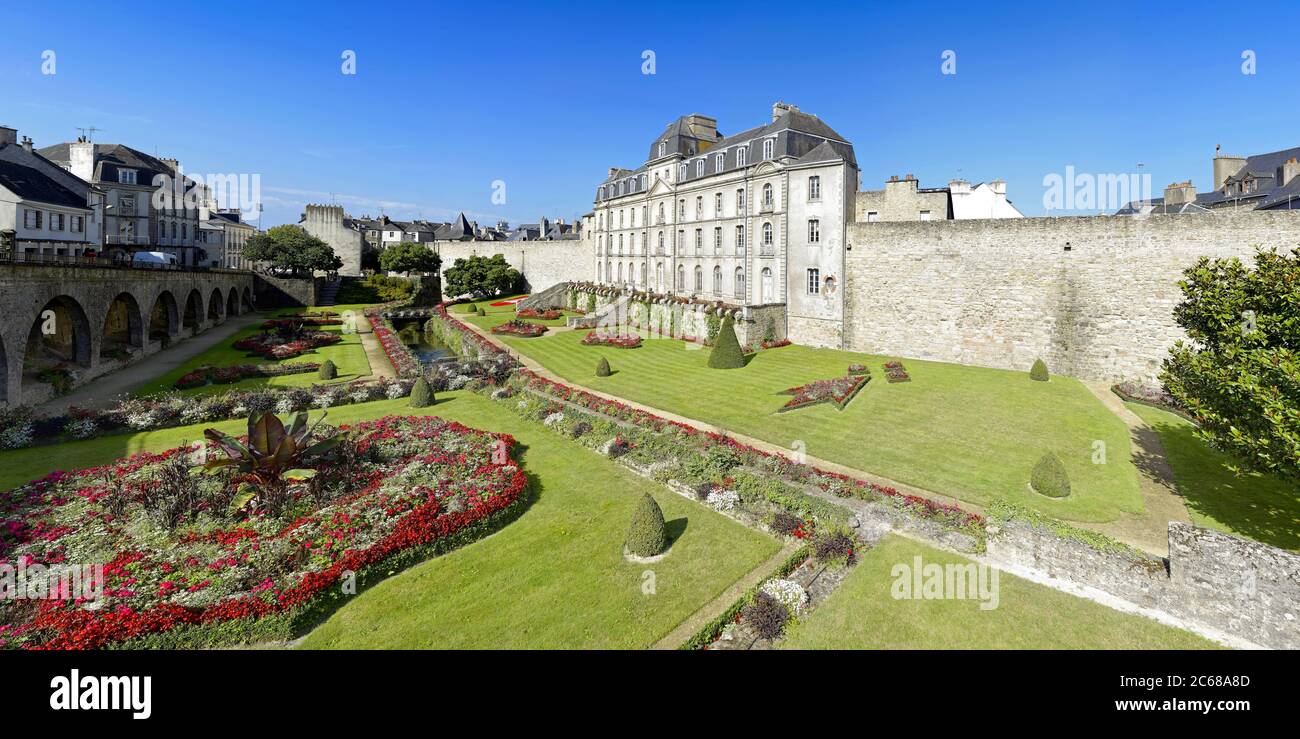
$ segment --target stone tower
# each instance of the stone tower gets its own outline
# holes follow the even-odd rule
[[[346,216],[342,207],[337,205],[329,205],[307,204],[305,211],[302,226],[311,235],[330,245],[336,255],[342,260],[343,264],[339,271],[341,276],[360,276],[364,243],[362,233],[346,225]]]

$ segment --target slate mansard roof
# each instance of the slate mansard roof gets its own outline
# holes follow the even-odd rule
[[[1292,200],[1300,200],[1300,177],[1293,178],[1291,182],[1282,184],[1281,173],[1284,163],[1293,158],[1300,158],[1300,147],[1287,149],[1250,156],[1243,167],[1227,178],[1227,183],[1234,184],[1250,178],[1258,179],[1259,183],[1255,191],[1244,194],[1224,194],[1224,183],[1214,183],[1216,189],[1205,194],[1204,200],[1199,194],[1196,203],[1209,206],[1237,201],[1259,201],[1253,205],[1258,209],[1265,209]]]
[[[173,168],[161,160],[127,146],[118,144],[94,144],[94,163],[93,180],[101,182],[119,183],[118,170],[125,169],[137,171],[136,183],[145,186],[152,185],[155,176],[164,175],[170,178],[177,176]],[[38,153],[47,159],[65,168],[70,166],[70,143],[63,143],[39,149]]]
[[[856,159],[852,145],[816,116],[790,108],[769,124],[752,128],[730,136],[719,134],[711,141],[701,139],[691,132],[689,122],[692,116],[682,116],[670,123],[651,145],[646,163],[634,170],[616,168],[601,184],[597,191],[597,201],[643,192],[654,184],[647,173],[672,158],[676,166],[687,164],[686,177],[677,179],[677,183],[688,183],[719,174],[731,173],[738,169],[738,152],[745,149],[745,169],[763,161],[763,140],[774,139],[772,160],[791,159],[796,163],[809,163],[844,160],[856,167]],[[720,155],[724,158],[721,172],[717,171],[716,159]],[[703,174],[697,174],[698,161],[705,161]],[[665,153],[659,156],[661,143]]]
[[[79,195],[56,181],[48,175],[30,167],[6,161],[0,160],[0,185],[11,191],[23,200],[57,206],[89,210],[85,197]]]

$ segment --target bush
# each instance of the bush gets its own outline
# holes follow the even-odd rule
[[[794,535],[796,531],[800,530],[805,523],[803,519],[788,512],[779,510],[773,514],[769,527],[774,532],[782,535],[789,536]]]
[[[1030,371],[1030,376],[1031,380],[1044,382],[1049,380],[1049,372],[1045,363],[1040,359],[1036,359]]]
[[[414,408],[423,408],[431,405],[435,402],[435,397],[433,392],[425,378],[419,377],[413,386],[411,391],[409,405]]]
[[[606,358],[602,357],[597,364],[595,375],[598,377],[607,377],[612,374],[610,366]]]
[[[328,359],[323,362],[318,371],[319,378],[325,380],[331,380],[337,378],[337,370],[336,365],[330,360]]]
[[[484,317],[487,315],[485,310],[482,306],[478,306],[476,310],[476,315],[480,317]]]
[[[854,555],[855,538],[845,530],[837,529],[832,529],[816,536],[813,542],[813,555],[819,563],[835,562],[846,563],[851,562]]]
[[[1030,483],[1032,489],[1040,494],[1054,498],[1062,498],[1070,495],[1070,485],[1068,474],[1062,461],[1055,453],[1048,453],[1042,457],[1034,467],[1031,474]]]
[[[646,492],[632,517],[626,541],[627,548],[634,556],[649,557],[662,553],[667,545],[667,534],[662,511],[652,496]]]
[[[741,615],[744,622],[750,625],[760,637],[771,640],[777,638],[781,633],[785,624],[789,619],[789,609],[782,603],[770,594],[760,591],[755,597],[753,601],[742,610]]]
[[[709,357],[708,364],[709,368],[722,369],[740,368],[744,366],[744,357],[734,330],[733,321],[729,318],[725,318],[719,329],[716,341]]]

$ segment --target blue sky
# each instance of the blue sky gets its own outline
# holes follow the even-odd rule
[[[103,128],[96,138],[179,159],[189,172],[260,174],[267,226],[296,221],[303,202],[337,200],[351,212],[445,220],[460,210],[484,223],[582,215],[609,166],[637,166],[666,122],[691,111],[713,115],[725,134],[765,122],[778,98],[818,115],[854,143],[865,189],[877,188],[889,175],[913,173],[928,187],[956,178],[1008,180],[1008,194],[1027,214],[1042,215],[1043,177],[1072,165],[1078,173],[1151,173],[1155,189],[1188,178],[1208,190],[1214,146],[1240,155],[1300,145],[1296,91],[1300,73],[1297,4],[1137,3],[816,3],[567,3],[544,7],[529,3],[157,3],[146,0],[115,11],[102,3],[60,3],[60,12],[26,13],[22,33],[0,40],[0,119],[43,146],[75,138],[79,125]],[[341,53],[349,48],[357,54],[357,75],[341,74]],[[957,75],[939,73],[944,50],[956,52]],[[642,75],[642,50],[655,50],[656,75]],[[56,75],[41,74],[43,51],[56,52]],[[1242,74],[1244,50],[1255,52],[1257,74]],[[495,179],[506,182],[506,203],[490,200]]]

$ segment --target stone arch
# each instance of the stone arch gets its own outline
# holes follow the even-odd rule
[[[170,291],[164,290],[157,296],[150,312],[149,329],[149,340],[166,340],[179,334],[181,326],[179,307],[175,298]]]
[[[254,306],[252,294],[250,288],[246,287],[242,289],[241,302],[241,312],[250,312],[254,310]]]
[[[236,288],[232,287],[229,292],[226,303],[226,313],[227,317],[240,315],[238,292]]]
[[[202,295],[196,287],[188,293],[182,318],[182,326],[193,334],[198,333],[204,316]]]
[[[92,365],[92,338],[90,324],[84,309],[78,301],[67,295],[59,295],[46,303],[35,315],[29,330],[23,365],[23,373],[33,377],[43,370],[50,369],[62,364],[73,364],[88,368]]]
[[[214,288],[209,297],[208,303],[207,318],[214,323],[220,322],[224,317],[224,308],[225,304],[219,288]]]
[[[102,326],[100,356],[110,355],[134,347],[142,347],[144,343],[144,326],[140,307],[135,297],[130,292],[122,292],[111,301],[105,314]]]

